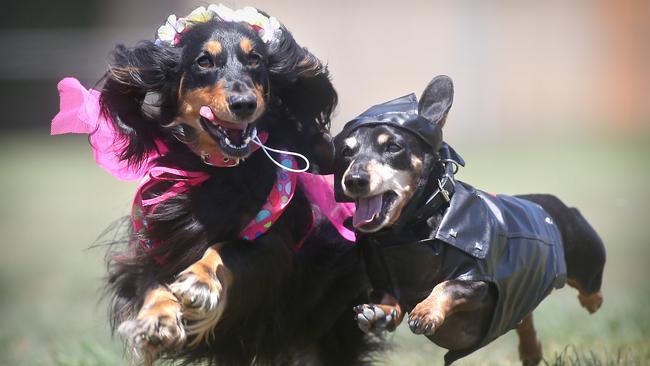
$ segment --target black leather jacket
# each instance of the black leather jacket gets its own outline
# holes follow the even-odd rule
[[[398,233],[387,231],[361,236],[359,242],[362,246],[370,279],[375,290],[391,292],[409,312],[418,303],[428,296],[435,285],[450,279],[481,280],[494,284],[497,291],[495,310],[488,332],[479,344],[471,349],[448,352],[444,359],[450,363],[477,350],[513,328],[527,315],[555,288],[563,287],[566,280],[566,267],[561,237],[558,228],[547,213],[536,203],[506,195],[491,195],[457,180],[454,194],[436,230],[425,230],[407,227]]]

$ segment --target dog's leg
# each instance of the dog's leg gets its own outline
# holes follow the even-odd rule
[[[164,285],[148,290],[145,299],[136,319],[124,321],[118,328],[119,332],[133,349],[135,356],[142,358],[145,365],[150,365],[162,353],[176,349],[184,344],[186,337],[185,331],[181,322],[181,306],[174,295]]]
[[[525,317],[516,329],[519,339],[519,345],[518,347],[520,359],[524,366],[531,366],[538,365],[542,359],[542,350],[541,343],[537,337],[533,322],[533,318],[532,313]]]
[[[227,290],[232,282],[232,275],[230,271],[225,265],[219,252],[223,244],[218,244],[209,248],[204,254],[202,258],[180,273],[176,281],[169,287],[182,304],[184,319],[190,322],[186,325],[187,334],[193,336],[191,345],[196,344],[205,338],[218,322],[226,306]]]
[[[361,330],[366,333],[373,332],[377,333],[385,330],[393,332],[403,319],[403,312],[396,298],[387,293],[383,295],[380,304],[365,304],[359,305],[354,308],[358,325]]]
[[[478,309],[484,302],[489,293],[489,286],[486,282],[477,281],[448,280],[436,285],[429,296],[421,302],[416,305],[414,309],[410,312],[408,324],[411,330],[416,334],[424,334],[428,336],[433,335],[437,328],[441,326],[445,319],[452,314],[459,311],[468,311]]]

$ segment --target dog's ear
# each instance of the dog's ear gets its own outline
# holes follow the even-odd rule
[[[442,128],[445,124],[447,115],[453,103],[453,82],[447,75],[439,75],[432,79],[425,89],[419,101],[418,110],[420,116],[425,118],[430,121],[437,124]]]
[[[312,163],[312,171],[323,174],[329,174],[333,168],[333,149],[329,132],[331,121],[331,115],[338,102],[337,94],[331,82],[327,67],[316,57],[305,48],[300,46],[286,28],[282,26],[282,36],[269,47],[269,66],[271,85],[271,92],[280,99],[283,105],[298,122],[298,130],[300,138],[296,139],[294,148],[308,157]]]
[[[344,193],[342,185],[342,179],[345,172],[351,164],[352,160],[343,153],[345,146],[345,139],[349,137],[352,132],[347,132],[344,130],[334,137],[333,143],[335,154],[334,166],[331,173],[334,175],[334,193],[335,201],[340,202],[353,202],[354,200],[349,197]]]
[[[171,122],[176,101],[173,97],[177,84],[173,70],[179,65],[179,51],[171,47],[157,45],[152,42],[142,42],[132,49],[119,44],[112,52],[109,67],[102,90],[100,100],[103,114],[111,118],[123,141],[123,148],[119,157],[133,165],[139,165],[150,151],[155,149],[155,139],[161,137],[162,129],[161,125]]]

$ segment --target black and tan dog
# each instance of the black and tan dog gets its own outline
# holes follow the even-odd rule
[[[359,234],[357,240],[363,251],[377,304],[365,304],[355,307],[359,328],[368,332],[394,329],[408,311],[408,323],[413,333],[425,335],[435,343],[451,351],[444,357],[447,365],[480,348],[515,327],[520,338],[519,353],[524,364],[538,364],[542,358],[541,346],[533,326],[532,311],[552,290],[567,283],[578,290],[580,303],[590,312],[595,312],[603,302],[600,290],[606,251],[601,240],[577,209],[568,207],[553,195],[540,194],[519,196],[491,195],[454,179],[455,170],[465,163],[450,147],[442,142],[442,129],[453,100],[453,84],[447,76],[438,76],[428,85],[419,102],[411,95],[375,106],[347,124],[335,140],[337,193],[339,200],[355,200],[357,208],[352,223]]]
[[[276,190],[279,168],[252,144],[255,135],[267,135],[267,147],[303,153],[310,159],[312,172],[329,171],[333,155],[329,135],[330,115],[338,100],[324,63],[295,41],[289,30],[278,23],[276,32],[228,17],[240,14],[254,14],[253,21],[274,19],[249,7],[223,16],[201,8],[195,11],[205,21],[186,21],[186,27],[170,41],[144,41],[132,47],[116,46],[100,96],[105,117],[110,119],[119,135],[116,146],[122,160],[137,168],[152,163],[167,173],[141,190],[141,201],[161,200],[147,212],[142,204],[134,204],[133,224],[124,246],[113,246],[108,254],[108,284],[112,325],[147,364],[158,358],[223,365],[278,364],[360,364],[374,348],[374,338],[361,332],[350,318],[349,309],[366,298],[367,282],[359,252],[314,210],[302,187],[294,183],[295,193],[287,201],[281,215],[252,238],[241,235],[248,222],[268,217],[262,209]],[[172,172],[190,172],[205,179],[196,185],[174,180]],[[170,196],[179,185],[187,189]],[[153,152],[160,155],[152,161],[147,160]]]

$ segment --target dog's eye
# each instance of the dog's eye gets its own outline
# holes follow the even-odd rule
[[[392,153],[397,153],[401,151],[403,149],[402,146],[401,146],[394,142],[392,142],[386,147],[386,151]]]
[[[196,62],[200,67],[205,68],[210,68],[214,66],[214,65],[213,61],[211,57],[207,55],[202,55],[204,56],[200,56],[196,61]]]
[[[252,52],[248,57],[248,66],[251,67],[257,67],[260,63],[262,60],[262,56],[259,54]]]
[[[345,157],[349,157],[352,156],[353,152],[353,151],[350,147],[346,146],[344,146],[341,150],[341,155]]]

